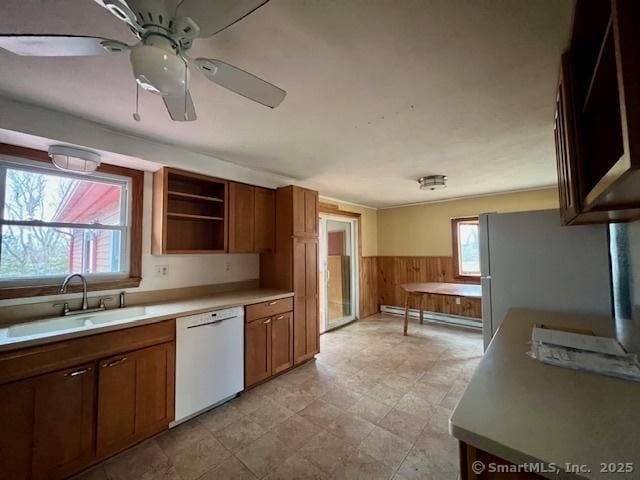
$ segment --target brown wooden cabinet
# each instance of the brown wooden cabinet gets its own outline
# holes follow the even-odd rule
[[[272,317],[271,328],[271,373],[274,375],[290,368],[293,364],[293,312],[287,312]]]
[[[261,253],[274,251],[275,237],[275,191],[259,187],[255,187],[254,208],[254,252]]]
[[[294,274],[293,278],[294,300],[294,363],[298,364],[312,357],[319,352],[318,283],[318,239],[313,237],[295,237],[293,241],[293,252]]]
[[[293,324],[293,364],[299,364],[311,358],[319,352],[318,250],[318,194],[314,191],[295,186],[281,187],[276,191],[276,244],[274,253],[261,255],[260,264],[261,286],[294,291]]]
[[[99,367],[97,438],[97,451],[99,456],[105,457],[134,444],[140,440],[165,428],[173,417],[174,407],[175,343],[171,342],[123,354],[101,361]]]
[[[229,187],[229,253],[259,253],[272,251],[274,247],[275,235],[275,191],[238,183],[230,182]]]
[[[251,386],[270,377],[272,373],[271,356],[271,318],[262,318],[246,323],[245,328],[245,387]]]
[[[293,197],[292,201],[293,229],[293,234],[300,236],[318,236],[318,230],[319,221],[318,210],[318,192],[294,186],[286,188],[291,188],[291,193]]]
[[[640,219],[640,107],[640,37],[636,28],[640,21],[640,4],[634,0],[577,0],[575,9],[571,46],[563,56],[556,103],[555,132],[560,200],[563,224],[603,223]]]
[[[166,428],[174,416],[175,321],[168,321],[0,353],[0,418],[8,420],[0,422],[0,477],[15,480],[39,479],[56,480],[68,477],[116,452]]]
[[[246,306],[245,341],[245,387],[248,388],[279,373],[288,369],[293,365],[293,312],[289,311],[293,305],[288,298],[269,302]],[[257,318],[262,313],[270,316]]]
[[[58,479],[63,478],[92,462],[95,456],[93,447],[95,404],[95,364],[91,363],[70,369],[63,370],[0,386],[0,413],[5,420],[0,428],[0,470],[11,479]]]
[[[254,243],[255,193],[254,187],[249,185],[232,182],[229,185],[229,252],[234,253],[248,253],[254,251]]]
[[[227,251],[227,181],[190,172],[165,167],[154,173],[153,188],[152,254],[157,255],[169,254],[210,253],[221,253]]]

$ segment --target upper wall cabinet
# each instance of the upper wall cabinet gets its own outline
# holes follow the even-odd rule
[[[267,189],[233,182],[229,182],[229,245],[228,252],[233,253],[261,253],[273,251],[275,239],[275,191]]]
[[[299,187],[291,186],[292,191],[293,201],[292,205],[293,211],[293,234],[301,236],[318,236],[318,192]]]
[[[163,254],[212,253],[219,253],[227,251],[227,181],[193,173],[165,167],[154,174],[153,197],[152,254]]]
[[[598,223],[629,220],[640,218],[640,31],[637,27],[640,23],[640,3],[636,0],[577,0],[570,48],[563,57],[556,104],[555,134],[561,210],[564,224]]]

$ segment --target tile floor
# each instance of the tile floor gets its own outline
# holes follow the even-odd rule
[[[342,479],[358,480],[393,479],[455,479],[457,475],[457,443],[448,433],[448,418],[480,358],[482,351],[481,333],[431,324],[421,326],[415,322],[410,325],[410,337],[402,336],[401,318],[379,314],[321,336],[321,353],[316,359],[178,427],[161,434],[79,476],[76,480],[169,480]]]

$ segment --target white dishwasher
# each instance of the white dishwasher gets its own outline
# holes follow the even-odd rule
[[[171,426],[176,425],[216,405],[233,397],[244,388],[244,309],[240,307],[228,309],[184,317],[176,319],[176,374],[175,419]]]

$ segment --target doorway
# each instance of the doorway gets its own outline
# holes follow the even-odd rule
[[[320,280],[320,299],[321,333],[342,326],[356,319],[358,310],[358,258],[357,219],[349,217],[320,213],[320,256],[319,260]]]

